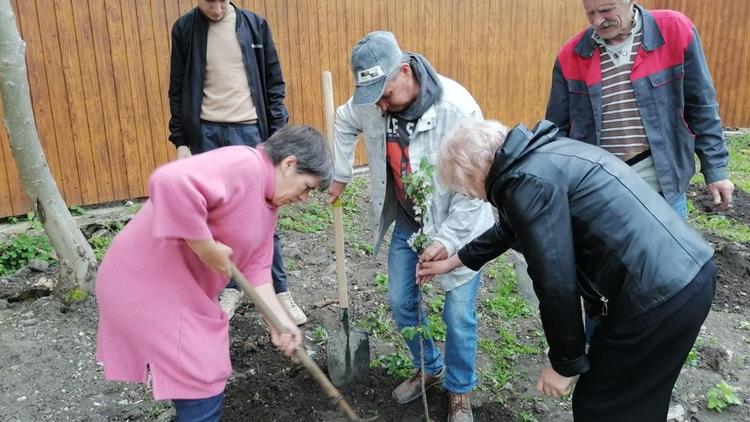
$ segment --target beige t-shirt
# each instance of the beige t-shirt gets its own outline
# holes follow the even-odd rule
[[[257,121],[257,117],[238,39],[235,32],[236,14],[234,7],[230,5],[221,21],[209,23],[206,58],[206,71],[204,83],[201,119],[213,122],[252,123]]]

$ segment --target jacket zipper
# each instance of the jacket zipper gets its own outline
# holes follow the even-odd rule
[[[584,282],[586,286],[597,295],[602,303],[602,311],[601,315],[606,317],[608,314],[608,298],[600,293],[600,292],[588,279],[583,273],[579,271],[578,273],[582,279],[582,285]]]

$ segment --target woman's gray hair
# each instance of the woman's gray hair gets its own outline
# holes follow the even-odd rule
[[[278,165],[285,157],[294,156],[297,160],[296,168],[298,172],[315,176],[320,180],[319,190],[324,191],[329,188],[333,175],[333,166],[330,152],[323,137],[315,128],[304,125],[288,125],[278,130],[266,141],[262,145],[270,157],[274,165]]]
[[[443,184],[450,190],[472,197],[483,197],[484,184],[491,165],[494,160],[497,149],[501,147],[505,139],[508,129],[498,121],[467,119],[459,122],[443,139],[438,159],[438,175]]]

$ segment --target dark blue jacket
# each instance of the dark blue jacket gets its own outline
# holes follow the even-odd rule
[[[661,306],[688,285],[713,254],[711,247],[644,181],[625,163],[601,148],[558,136],[558,129],[548,121],[541,121],[532,133],[522,126],[514,128],[496,154],[487,177],[485,186],[488,200],[499,212],[499,223],[457,252],[462,263],[475,270],[504,251],[512,244],[524,255],[537,297],[543,326],[550,347],[549,356],[553,368],[562,375],[571,376],[588,371],[589,365],[585,352],[585,340],[581,317],[581,296],[588,312],[602,316],[604,324],[621,324]]]
[[[638,6],[643,22],[642,44],[634,60],[631,77],[634,92],[654,161],[659,182],[665,197],[670,202],[679,194],[685,192],[691,178],[695,172],[694,154],[698,155],[705,180],[709,183],[728,178],[728,154],[724,140],[715,91],[697,31],[689,19],[678,12],[663,10],[648,11]],[[560,128],[562,135],[596,145],[600,144],[602,124],[601,67],[597,44],[591,37],[594,30],[590,27],[565,43],[558,55],[553,72],[552,84],[546,117]]]
[[[200,118],[205,76],[208,27],[209,21],[197,7],[178,19],[173,26],[169,93],[171,117],[169,124],[170,134],[169,140],[177,146],[187,145],[194,152],[201,141]],[[231,5],[236,9],[236,32],[243,57],[248,80],[256,110],[262,140],[265,140],[288,122],[288,113],[284,104],[285,86],[279,60],[268,23],[263,17]]]

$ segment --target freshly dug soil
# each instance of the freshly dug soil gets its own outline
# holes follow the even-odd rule
[[[25,300],[7,301],[0,293],[0,422],[59,421],[168,421],[174,418],[170,403],[154,402],[147,387],[105,381],[94,357],[97,315],[94,299],[69,307],[52,297],[27,296]],[[716,302],[700,334],[693,363],[684,367],[673,393],[673,405],[683,409],[682,420],[705,421],[750,421],[750,408],[746,403],[718,413],[705,408],[707,391],[722,380],[737,388],[738,395],[746,401],[750,392],[750,332],[748,245],[736,244],[704,232],[717,251],[715,259],[719,270]],[[231,356],[234,370],[227,386],[223,421],[339,421],[345,419],[305,369],[276,352],[270,343],[264,326],[251,304],[243,304],[231,322]],[[536,346],[540,353],[520,354],[513,359],[513,378],[500,389],[493,385],[490,355],[481,349],[477,358],[479,383],[471,398],[476,421],[571,421],[570,398],[558,399],[543,397],[534,389],[537,378],[547,361],[539,346],[541,329],[537,314],[503,322],[493,315],[486,300],[497,290],[497,282],[485,276],[478,301],[479,337],[503,345],[506,339],[498,333],[501,328],[510,329],[522,344]],[[307,348],[324,371],[327,361],[325,340],[316,335],[324,329],[331,334],[340,328],[340,309],[335,305],[336,292],[332,230],[328,229],[311,235],[283,229],[284,254],[289,276],[289,289],[310,320],[303,328]],[[351,318],[357,324],[387,305],[387,295],[375,280],[377,275],[386,273],[386,248],[373,256],[362,244],[369,236],[366,194],[358,197],[357,212],[347,230],[347,276],[350,288]],[[362,417],[378,416],[380,421],[421,421],[424,413],[421,400],[400,407],[391,397],[391,391],[401,381],[379,368],[372,368],[366,381],[343,393],[350,404]],[[14,285],[33,285],[41,277],[50,278],[55,274],[25,271],[14,277],[0,278],[0,292],[13,291]],[[433,421],[446,421],[447,412],[446,395],[438,387],[428,391],[429,412]],[[750,204],[746,194],[739,192],[728,215],[747,222]],[[395,343],[370,334],[371,358],[395,351]],[[692,197],[699,208],[706,194],[698,187]],[[123,208],[121,220],[128,218]]]

